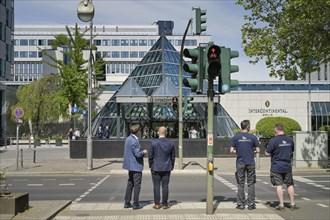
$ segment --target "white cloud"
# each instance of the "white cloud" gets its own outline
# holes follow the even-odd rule
[[[160,20],[170,20],[174,21],[174,34],[183,34],[189,19],[195,17],[192,7],[200,7],[207,10],[207,29],[206,34],[211,35],[214,42],[219,45],[229,47],[240,52],[240,57],[233,60],[233,64],[238,64],[240,67],[240,72],[233,75],[236,79],[243,80],[269,80],[268,71],[264,64],[260,64],[252,65],[248,63],[248,59],[244,54],[241,47],[241,27],[244,21],[243,16],[244,11],[242,7],[235,5],[235,1],[155,1],[141,1],[137,0],[133,1],[116,1],[94,0],[95,10],[94,24],[129,25],[147,25]],[[33,0],[25,1],[20,0],[15,2],[15,24],[68,24],[81,23],[77,16],[77,6],[80,0],[69,0],[65,1],[57,0],[52,1],[48,0]]]

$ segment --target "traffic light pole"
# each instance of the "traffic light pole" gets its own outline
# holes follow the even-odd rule
[[[190,25],[192,21],[192,19],[190,19],[188,23],[184,34],[182,40],[180,52],[180,57],[179,76],[179,111],[178,109],[179,115],[179,141],[178,145],[179,161],[179,170],[182,170],[183,168],[183,110],[182,105],[183,97],[182,93],[183,81],[182,71],[183,67],[183,52],[185,39]]]
[[[208,126],[207,145],[207,188],[206,209],[206,214],[210,215],[214,213],[213,201],[214,197],[214,171],[213,150],[213,144],[214,140],[213,135],[214,111],[214,99],[213,101],[214,92],[213,87],[214,87],[212,77],[207,80],[209,81],[208,90],[208,109],[207,122]]]

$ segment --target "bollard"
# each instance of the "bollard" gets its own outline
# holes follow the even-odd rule
[[[31,134],[29,137],[29,149],[31,149]]]
[[[23,168],[23,149],[20,149],[21,155],[21,168]]]
[[[36,163],[36,147],[34,144],[33,157],[33,163]]]

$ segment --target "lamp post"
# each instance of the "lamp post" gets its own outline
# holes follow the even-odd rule
[[[92,2],[92,0],[83,0],[78,4],[77,13],[79,19],[84,22],[90,22],[90,50],[88,66],[88,89],[87,93],[88,97],[88,104],[87,131],[87,147],[86,152],[87,150],[86,161],[86,169],[88,170],[92,170],[93,168],[92,151],[92,137],[91,120],[92,114],[91,116],[92,108],[91,104],[92,88],[92,38],[93,20],[95,9],[94,11],[94,6]]]

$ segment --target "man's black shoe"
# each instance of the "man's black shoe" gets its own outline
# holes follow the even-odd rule
[[[133,207],[131,203],[125,203],[124,206],[125,209],[130,208],[132,208]]]
[[[133,210],[136,210],[144,208],[138,204],[134,204],[133,206]]]
[[[256,205],[254,204],[255,205],[250,205],[248,206],[248,210],[251,210],[256,209]]]
[[[244,210],[245,208],[246,207],[242,205],[238,205],[237,204],[236,209]]]

